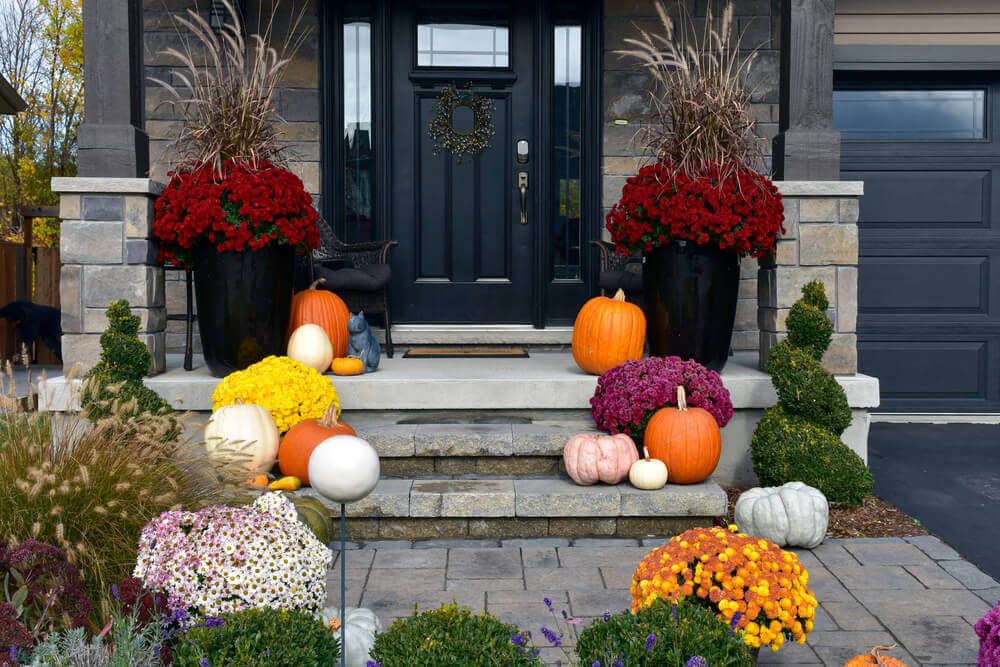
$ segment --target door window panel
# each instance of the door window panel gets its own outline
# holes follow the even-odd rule
[[[343,204],[344,227],[348,241],[366,241],[375,239],[373,208],[374,172],[374,156],[372,143],[371,74],[371,24],[367,22],[351,22],[344,25],[343,83],[344,87],[343,108],[344,198]]]
[[[507,27],[493,25],[437,23],[418,24],[417,35],[417,65],[424,67],[509,67],[509,32]]]
[[[565,25],[554,27],[554,83],[553,98],[554,120],[554,166],[557,203],[552,217],[553,277],[557,280],[580,280],[581,276],[581,139],[582,116],[581,95],[582,66],[581,61],[582,31],[580,26]]]
[[[873,90],[862,90],[836,90],[833,95],[833,109],[834,125],[845,139],[942,140],[980,139],[985,137],[985,90],[966,90]]]

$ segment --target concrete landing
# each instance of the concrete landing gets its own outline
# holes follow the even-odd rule
[[[583,373],[575,364],[569,351],[532,351],[529,358],[507,359],[425,359],[383,358],[380,369],[374,373],[350,377],[329,376],[336,385],[344,410],[504,410],[589,409],[598,377]],[[167,372],[147,379],[146,384],[160,394],[176,409],[194,411],[211,411],[211,395],[219,381],[202,366],[186,373],[181,366],[180,358],[170,355]],[[756,368],[756,353],[743,353],[733,356],[722,372],[723,381],[730,391],[735,409],[764,409],[776,403],[776,396],[768,375]],[[838,376],[853,409],[867,409],[879,404],[878,380],[869,375]],[[72,407],[72,400],[65,378],[56,376],[46,382],[42,400],[46,409],[61,411]]]

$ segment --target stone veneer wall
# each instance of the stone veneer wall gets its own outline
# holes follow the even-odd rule
[[[635,34],[636,26],[648,30],[657,30],[660,23],[654,8],[654,0],[604,0],[604,104],[603,206],[606,213],[618,199],[626,178],[634,174],[643,162],[642,150],[634,145],[633,138],[648,120],[651,109],[648,93],[649,77],[629,59],[621,59],[615,51],[629,47],[624,41]],[[777,42],[777,14],[770,0],[734,0],[736,30],[743,32],[743,45],[762,46],[752,68],[749,82],[754,91],[752,108],[756,119],[761,148],[766,157],[766,167],[770,169],[771,141],[778,132],[779,94],[779,57]],[[756,294],[757,261],[749,259],[743,261],[742,279],[732,346],[738,350],[756,350],[759,345]],[[706,2],[687,0],[696,18],[705,16]],[[712,4],[717,13],[725,6],[723,1]],[[668,7],[676,7],[676,3],[668,3]]]
[[[64,366],[69,369],[78,364],[86,369],[95,364],[99,355],[99,338],[107,325],[106,310],[110,302],[125,298],[140,321],[140,335],[152,354],[151,375],[165,370],[165,318],[164,269],[156,264],[155,249],[150,241],[154,199],[162,190],[162,185],[148,179],[111,178],[53,178],[52,191],[60,193],[60,216],[61,220],[60,253],[62,264],[60,279]]]
[[[321,108],[319,84],[319,27],[316,0],[281,3],[273,34],[283,40],[293,13],[305,10],[299,29],[310,31],[294,59],[288,66],[277,95],[277,108],[284,121],[281,127],[282,141],[290,167],[302,180],[319,205],[320,188],[320,128]],[[146,130],[150,139],[150,177],[164,183],[173,159],[170,144],[180,128],[179,116],[171,105],[163,103],[169,98],[161,87],[150,81],[150,77],[177,83],[176,72],[182,71],[175,59],[162,53],[165,48],[181,48],[182,44],[172,17],[197,6],[207,18],[209,2],[195,0],[144,0],[144,61],[146,78]],[[185,286],[183,272],[169,270],[166,274],[166,307],[171,314],[183,314],[185,310]],[[169,321],[166,330],[166,347],[169,352],[183,352],[185,343],[185,322]],[[247,0],[246,24],[251,33],[261,24],[258,15],[261,6],[269,8],[270,4],[255,0]],[[200,339],[196,332],[193,340],[196,352],[200,352]]]
[[[802,285],[813,280],[820,280],[825,284],[830,303],[829,315],[834,324],[834,332],[830,348],[823,359],[824,365],[832,372],[839,374],[857,373],[857,318],[859,238],[858,234],[859,198],[863,193],[863,183],[856,181],[787,181],[777,183],[785,204],[785,231],[773,257],[762,259],[757,282],[757,318],[760,330],[760,366],[764,369],[769,349],[787,335],[786,319],[790,308],[801,295]]]

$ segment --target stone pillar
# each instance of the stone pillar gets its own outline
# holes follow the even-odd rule
[[[781,0],[779,133],[774,140],[773,161],[776,177],[786,180],[836,180],[840,178],[840,137],[832,123],[832,103],[834,0]]]
[[[157,264],[152,232],[155,199],[163,189],[163,184],[143,178],[53,178],[51,190],[60,194],[60,216],[61,220],[60,253],[62,264],[60,283],[63,334],[62,341],[64,363],[67,370],[77,364],[86,370],[95,364],[99,355],[99,339],[107,324],[106,310],[110,301],[127,299],[134,314],[140,317],[140,337],[146,343],[152,358],[150,373],[155,374],[165,371],[165,340],[166,318],[164,291],[164,269]]]
[[[143,126],[145,76],[143,66],[143,0],[138,0],[83,0],[84,79],[85,83],[84,122],[79,128],[78,141],[79,148],[78,175],[86,177],[110,177],[127,178],[148,176],[149,166],[149,142]]]
[[[790,308],[800,297],[802,286],[811,280],[820,280],[825,284],[834,330],[831,346],[823,360],[824,365],[835,374],[853,374],[857,372],[857,336],[858,230],[859,198],[863,193],[863,184],[858,181],[778,181],[777,185],[783,196],[785,211],[785,232],[773,256],[761,259],[757,282],[758,300],[758,323],[760,331],[760,367],[765,368],[769,350],[787,335],[786,319]]]

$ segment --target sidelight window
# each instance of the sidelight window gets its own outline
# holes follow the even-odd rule
[[[344,227],[347,239],[351,241],[371,240],[375,238],[373,207],[374,179],[374,161],[372,129],[372,107],[371,24],[367,22],[351,22],[344,24],[343,84],[343,150],[344,160],[343,203]]]
[[[581,97],[582,65],[581,61],[582,29],[580,25],[561,25],[554,28],[554,82],[553,96],[554,126],[553,130],[555,187],[557,198],[556,208],[552,216],[553,277],[557,280],[581,280],[581,162],[582,106]]]

